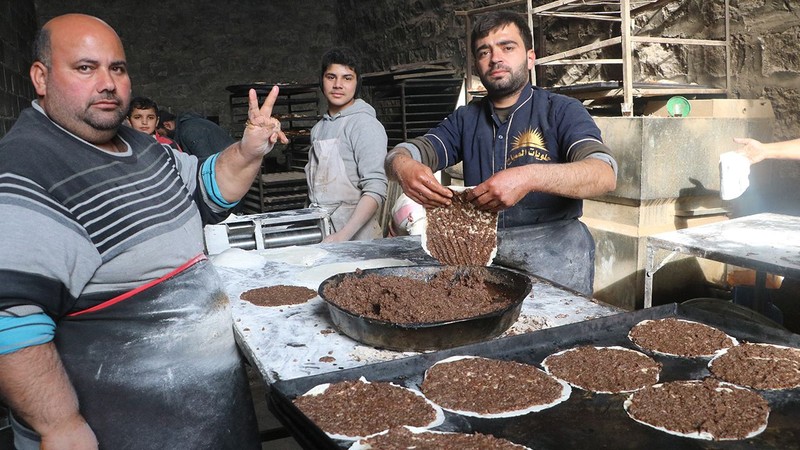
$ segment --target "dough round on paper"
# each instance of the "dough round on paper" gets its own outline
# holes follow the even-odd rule
[[[444,415],[441,409],[428,400],[419,392],[388,382],[370,382],[363,378],[357,380],[318,385],[294,400],[294,404],[321,429],[333,439],[356,440],[395,427],[407,425],[422,428],[428,428],[440,425],[444,420]]]
[[[276,285],[252,289],[244,292],[240,295],[241,299],[249,302],[257,306],[274,307],[302,304],[316,297],[318,292],[302,286]]]
[[[581,346],[562,351],[551,355],[545,358],[542,365],[549,374],[567,382],[574,387],[597,393],[618,393],[631,392],[658,383],[661,368],[661,364],[644,354],[634,350],[616,346],[608,347]]]
[[[411,449],[418,450],[465,449],[497,450],[530,450],[529,448],[495,436],[478,433],[471,434],[451,432],[445,432],[407,427],[399,427],[359,440],[352,445],[349,450]]]
[[[728,382],[756,389],[769,390],[792,389],[800,387],[800,349],[769,344],[746,343],[741,345],[719,351],[715,357],[709,362],[709,369],[714,376]]]
[[[670,317],[656,320],[644,320],[633,327],[629,332],[628,337],[634,344],[643,350],[665,355],[694,358],[699,357],[711,357],[719,350],[737,345],[736,339],[717,329],[708,325],[697,322]]]
[[[551,376],[534,366],[517,362],[470,356],[454,356],[438,362],[426,371],[421,389],[425,396],[444,409],[461,415],[484,418],[500,418],[513,417],[543,410],[554,406],[568,399],[571,393],[570,385]]]
[[[632,419],[643,424],[670,434],[696,439],[713,440],[739,440],[754,437],[766,429],[770,410],[767,401],[754,391],[710,378],[702,380],[676,381],[651,386],[631,394],[624,404],[624,409]]]

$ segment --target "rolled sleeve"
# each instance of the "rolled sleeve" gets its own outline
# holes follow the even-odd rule
[[[43,313],[39,313],[21,317],[11,316],[0,316],[0,355],[12,353],[27,347],[44,344],[53,340],[55,333],[55,323],[49,316]]]
[[[462,140],[459,124],[461,114],[465,113],[466,109],[463,106],[450,115],[438,125],[427,132],[423,137],[429,140],[436,153],[438,161],[435,170],[442,170],[456,164],[461,161],[460,145]]]

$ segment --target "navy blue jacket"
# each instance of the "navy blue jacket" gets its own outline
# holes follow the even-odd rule
[[[463,161],[464,181],[466,186],[473,186],[481,183],[497,172],[509,168],[532,164],[555,164],[573,161],[573,151],[583,143],[602,143],[600,131],[589,114],[580,102],[570,97],[552,93],[527,84],[505,122],[501,123],[494,113],[494,107],[488,98],[460,107],[437,126],[424,135],[432,144],[438,156],[438,171]],[[518,203],[501,214],[498,226],[502,228],[519,226],[565,219],[576,219],[582,215],[582,200],[569,198],[538,192],[528,194]]]

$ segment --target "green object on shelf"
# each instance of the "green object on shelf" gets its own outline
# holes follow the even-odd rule
[[[688,100],[681,96],[672,96],[667,102],[667,111],[670,117],[684,117],[688,116],[691,110],[691,106]]]

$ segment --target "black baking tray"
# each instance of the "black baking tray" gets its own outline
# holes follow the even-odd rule
[[[268,397],[268,406],[302,446],[308,449],[340,449],[349,447],[351,442],[332,440],[294,406],[292,400],[318,384],[357,379],[362,376],[371,381],[388,381],[419,390],[425,370],[439,360],[455,355],[475,355],[533,364],[540,368],[542,359],[554,352],[580,345],[621,346],[635,349],[626,336],[630,328],[641,320],[675,317],[707,323],[720,329],[742,341],[761,342],[800,347],[800,336],[738,314],[725,314],[724,308],[716,311],[685,305],[670,304],[576,323],[436,352],[334,372],[277,382],[272,385]],[[482,419],[462,416],[446,412],[446,422],[435,429],[446,431],[477,432],[495,435],[535,449],[582,449],[597,448],[620,449],[630,448],[653,449],[786,449],[800,448],[800,389],[777,391],[759,391],[769,403],[771,410],[767,430],[754,438],[737,441],[706,441],[670,435],[635,422],[624,412],[622,404],[629,394],[593,394],[574,387],[570,399],[552,408],[539,412],[506,419]],[[660,381],[699,379],[709,375],[707,368],[708,358],[692,359],[651,355],[663,364]]]
[[[404,266],[368,269],[334,275],[323,281],[318,288],[319,295],[326,302],[331,320],[337,329],[355,340],[374,347],[402,351],[421,351],[445,349],[482,341],[499,336],[515,323],[521,310],[523,302],[531,292],[532,284],[530,277],[521,273],[497,266],[482,267],[478,269],[486,271],[485,279],[497,296],[508,300],[508,306],[487,314],[463,319],[439,322],[403,324],[374,319],[353,313],[336,305],[324,293],[326,286],[336,286],[346,277],[363,277],[369,275],[400,277],[417,280],[428,280],[449,267],[438,265],[412,265]],[[457,268],[456,277],[476,268],[467,266]]]

